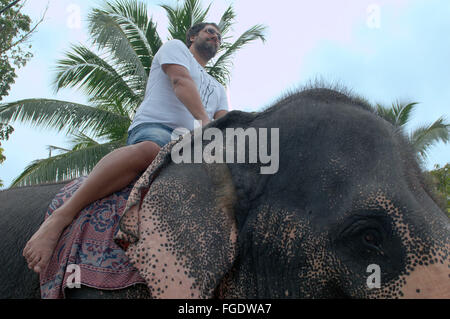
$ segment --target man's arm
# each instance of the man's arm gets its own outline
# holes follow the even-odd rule
[[[180,65],[174,64],[163,64],[162,67],[163,71],[167,74],[171,82],[175,94],[179,100],[183,103],[193,116],[197,120],[201,120],[203,125],[209,124],[210,120],[204,108],[197,88],[195,83],[191,77],[188,70],[184,67]]]
[[[214,118],[215,120],[223,116],[229,112],[226,110],[220,110],[218,111],[214,114]]]

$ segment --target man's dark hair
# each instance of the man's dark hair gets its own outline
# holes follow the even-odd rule
[[[215,23],[204,22],[193,25],[187,32],[186,35],[186,44],[188,47],[189,48],[191,46],[192,42],[190,39],[192,36],[196,36],[205,26],[210,25],[214,26],[218,30],[220,31],[220,29],[216,23]]]

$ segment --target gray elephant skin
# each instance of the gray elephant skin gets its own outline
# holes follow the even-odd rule
[[[175,257],[190,283],[163,287],[157,286],[165,272],[154,271],[151,287],[140,286],[112,292],[100,291],[84,287],[66,293],[69,298],[130,298],[147,297],[164,298],[180,291],[199,298],[450,298],[449,219],[434,201],[411,147],[403,136],[388,123],[371,112],[365,103],[342,92],[318,88],[304,90],[286,96],[262,112],[252,113],[233,111],[208,125],[224,132],[228,128],[279,128],[279,168],[275,174],[260,174],[262,163],[191,164],[187,163],[174,164],[169,153],[158,167],[151,188],[143,200],[141,209],[152,209],[161,226],[154,231],[169,243],[171,256]],[[0,192],[1,271],[0,276],[0,298],[39,298],[38,276],[28,269],[22,254],[23,247],[42,222],[46,210],[53,197],[63,187],[63,183],[10,189]],[[379,272],[380,288],[369,286],[370,268],[375,264]],[[151,257],[145,263],[159,265]]]

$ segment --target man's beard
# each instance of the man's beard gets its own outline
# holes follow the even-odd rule
[[[202,41],[198,41],[194,42],[195,47],[197,51],[204,59],[208,61],[214,57],[215,56],[217,52],[217,48],[213,40],[207,41],[209,40],[206,40]]]

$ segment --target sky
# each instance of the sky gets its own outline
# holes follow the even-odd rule
[[[258,41],[248,45],[236,54],[228,90],[231,110],[255,111],[267,107],[285,93],[301,87],[317,79],[321,79],[328,83],[341,85],[372,103],[379,103],[389,106],[394,102],[419,102],[408,130],[433,122],[443,115],[450,122],[450,1],[446,0],[294,0],[217,0],[213,1],[202,1],[205,6],[212,3],[208,21],[217,21],[229,5],[233,5],[237,17],[232,34],[235,38],[255,24],[267,25],[267,38],[265,43]],[[89,45],[86,19],[91,8],[100,6],[103,2],[99,0],[27,0],[23,10],[36,22],[48,7],[44,20],[30,41],[34,57],[21,69],[9,95],[1,102],[9,102],[31,98],[49,98],[87,104],[85,96],[80,92],[73,89],[63,89],[56,93],[52,84],[56,62],[69,50],[71,44],[83,43]],[[68,138],[62,133],[32,127],[28,124],[12,123],[15,130],[8,141],[2,141],[6,161],[0,165],[0,176],[6,187],[34,160],[49,157],[48,145],[69,147]],[[177,4],[176,0],[148,0],[149,14],[158,24],[158,31],[163,39],[167,38],[167,18],[160,4]],[[431,149],[426,164],[426,169],[432,169],[435,164],[443,165],[450,161],[450,145],[440,143]]]

